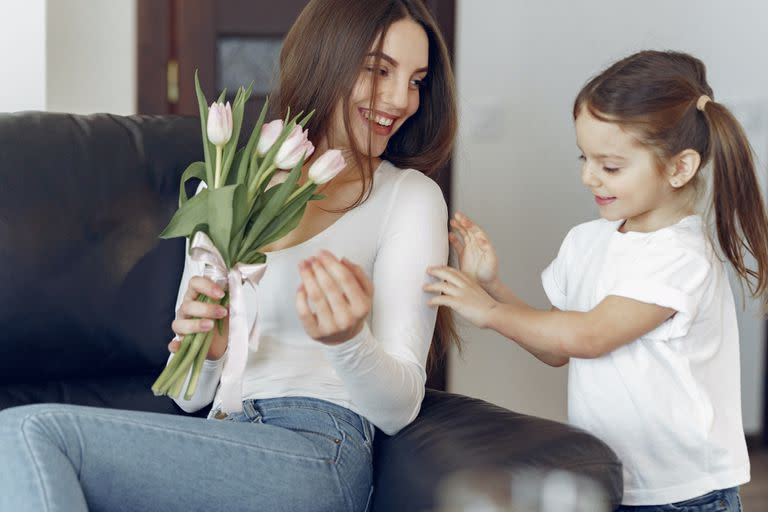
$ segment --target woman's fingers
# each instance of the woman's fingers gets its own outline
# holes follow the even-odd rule
[[[224,295],[224,290],[209,278],[202,276],[195,276],[190,279],[188,287],[184,299],[195,300],[202,294],[214,299],[221,299]]]
[[[361,268],[345,259],[339,260],[329,251],[321,251],[318,255],[300,264],[299,268],[302,284],[296,294],[296,309],[308,334],[315,339],[327,343],[335,343],[344,341],[359,332],[361,324],[367,317],[370,310],[373,291],[373,284]]]
[[[317,258],[312,258],[312,269],[321,290],[324,295],[329,306],[334,319],[335,326],[342,330],[348,329],[354,322],[349,301],[342,290],[335,276],[332,276],[329,270],[326,266],[330,267],[337,261],[327,253]]]
[[[318,323],[317,318],[310,308],[308,296],[305,286],[302,284],[299,288],[296,295],[296,310],[305,330],[310,337],[317,337],[319,334]]]
[[[196,318],[219,319],[224,318],[227,314],[227,309],[223,306],[216,304],[202,302],[195,300],[185,300],[181,305],[178,312],[179,318],[183,319]]]
[[[306,260],[299,263],[299,271],[303,285],[309,300],[314,305],[319,329],[326,332],[333,330],[333,316],[332,311],[325,294],[315,274],[313,266],[310,261]]]
[[[208,332],[214,327],[214,321],[210,319],[196,318],[188,318],[184,319],[178,318],[172,322],[171,328],[177,335],[182,336],[199,332]]]
[[[175,353],[179,348],[181,344],[181,340],[177,337],[175,338],[169,342],[168,347],[169,352]]]
[[[342,258],[341,263],[352,272],[358,283],[361,287],[368,300],[373,296],[374,290],[374,285],[363,269],[358,265],[345,258]]]

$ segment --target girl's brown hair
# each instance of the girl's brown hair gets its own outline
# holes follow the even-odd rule
[[[627,128],[655,153],[661,163],[687,149],[694,149],[701,157],[701,169],[711,160],[713,171],[713,187],[712,194],[717,235],[721,249],[753,294],[765,303],[768,290],[768,222],[757,179],[751,147],[741,125],[724,106],[714,101],[701,102],[701,110],[696,106],[702,96],[715,97],[707,82],[705,65],[698,59],[685,53],[666,51],[642,51],[618,61],[586,84],[575,99],[573,111],[574,120],[585,107],[595,117],[604,121],[617,123]],[[748,268],[744,261],[744,249],[756,258],[757,269]]]
[[[401,19],[412,19],[424,29],[429,43],[428,73],[420,90],[420,107],[389,140],[385,152],[380,156],[398,167],[416,169],[428,175],[437,171],[449,159],[457,126],[457,114],[453,73],[447,49],[437,24],[421,0],[311,0],[304,9],[286,36],[281,52],[279,82],[274,95],[279,99],[274,103],[283,117],[290,106],[293,112],[316,111],[306,127],[314,143],[331,135],[332,123],[337,105],[341,102],[347,139],[352,146],[352,155],[364,186],[359,196],[348,209],[358,206],[370,195],[374,170],[372,157],[364,158],[365,152],[356,146],[349,116],[349,99],[369,53],[380,54],[384,39],[390,26]],[[459,346],[459,339],[450,310],[440,306],[429,360],[431,365],[444,357],[449,345],[453,343]],[[373,80],[371,102],[375,98],[377,84]]]

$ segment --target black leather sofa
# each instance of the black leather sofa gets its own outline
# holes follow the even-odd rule
[[[176,293],[183,262],[184,240],[162,241],[157,236],[177,207],[179,177],[189,162],[201,159],[200,128],[198,119],[156,116],[75,115],[27,112],[0,115],[0,408],[40,402],[59,402],[182,414],[169,398],[153,396],[149,387],[165,362]],[[436,485],[449,473],[466,468],[562,468],[591,478],[603,487],[613,507],[621,500],[621,465],[611,450],[596,438],[563,424],[518,414],[470,397],[429,390],[419,418],[393,438],[379,432],[375,444],[375,511],[423,511],[433,508]]]

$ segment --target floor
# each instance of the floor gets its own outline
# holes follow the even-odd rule
[[[745,512],[763,512],[768,511],[768,449],[764,448],[760,450],[754,450],[750,452],[751,470],[751,481],[747,484],[741,487],[740,490],[743,506]]]

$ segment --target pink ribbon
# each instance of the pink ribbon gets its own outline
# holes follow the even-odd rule
[[[247,361],[249,346],[249,336],[246,313],[242,295],[244,282],[249,282],[256,289],[266,270],[267,264],[246,264],[238,263],[228,270],[220,253],[206,233],[198,231],[193,238],[190,247],[190,256],[192,260],[206,265],[205,275],[221,286],[227,286],[229,291],[229,336],[227,353],[220,381],[221,411],[228,413],[242,412],[242,390],[243,376]],[[250,345],[252,350],[257,351],[259,343],[258,331],[254,331]],[[258,306],[254,326],[257,322]]]

